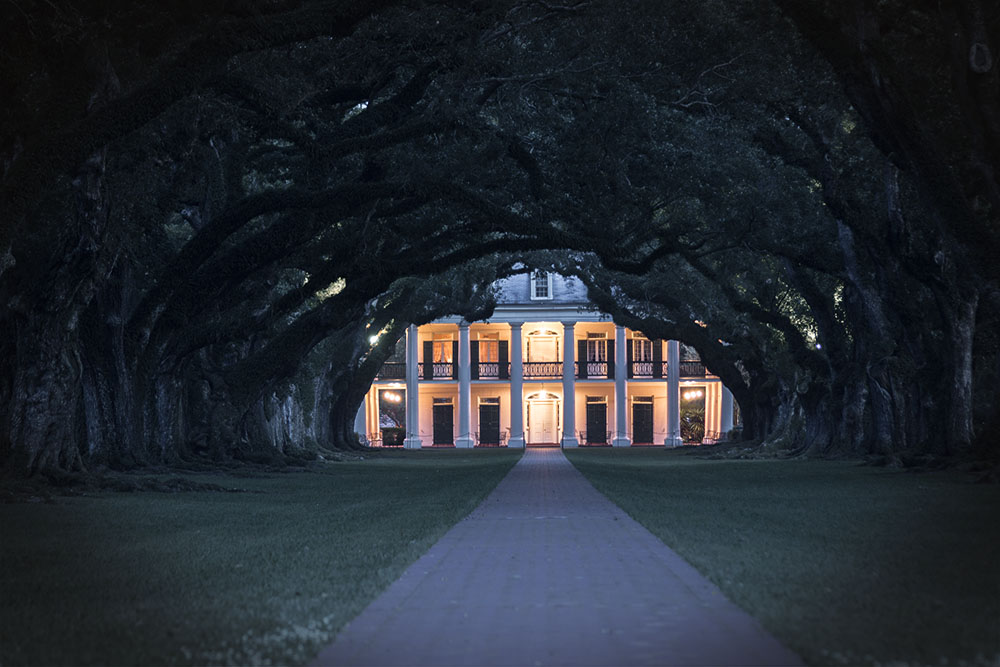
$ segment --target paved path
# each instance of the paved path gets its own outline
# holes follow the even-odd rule
[[[802,663],[670,549],[595,490],[557,449],[530,449],[479,508],[457,524],[364,611],[317,657],[317,665],[785,665]]]

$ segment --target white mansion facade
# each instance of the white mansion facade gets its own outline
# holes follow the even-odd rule
[[[704,432],[695,431],[699,442],[715,442],[733,429],[733,396],[697,359],[682,360],[678,341],[649,340],[639,332],[619,326],[588,303],[585,286],[576,278],[537,272],[516,275],[499,282],[498,306],[487,321],[469,323],[451,316],[420,327],[410,326],[396,354],[386,362],[368,392],[356,419],[355,430],[372,444],[416,448],[432,446],[471,447],[475,446],[586,445],[682,445],[681,399],[697,405]]]

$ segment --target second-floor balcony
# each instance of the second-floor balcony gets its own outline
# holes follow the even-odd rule
[[[561,378],[563,373],[563,361],[523,362],[522,367],[524,379],[550,379]],[[614,364],[606,361],[588,361],[574,363],[574,374],[577,379],[614,379]],[[418,371],[421,380],[458,380],[457,364],[450,362],[421,362]],[[667,379],[668,362],[632,361],[628,378],[633,379]],[[491,362],[478,362],[471,375],[474,380],[509,380],[512,370],[509,363]],[[375,380],[391,381],[406,380],[406,362],[390,361],[384,363]],[[710,374],[701,361],[681,361],[679,378],[704,378]]]
[[[403,361],[388,361],[384,362],[376,377],[376,380],[405,380],[406,376],[406,363]]]
[[[561,361],[541,362],[525,362],[522,364],[523,372],[524,379],[547,378],[557,378],[562,377],[563,367],[563,362]]]
[[[704,377],[708,375],[707,369],[703,363],[699,361],[681,361],[679,374],[681,378],[698,377]]]
[[[633,361],[631,364],[629,377],[637,379],[654,378],[652,379],[667,378],[668,374],[668,361]],[[706,367],[701,361],[680,361],[679,368],[679,378],[702,378],[709,375]]]

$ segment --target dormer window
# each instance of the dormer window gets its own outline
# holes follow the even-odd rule
[[[543,271],[534,271],[531,276],[531,300],[550,300],[553,298],[552,287],[552,275]]]

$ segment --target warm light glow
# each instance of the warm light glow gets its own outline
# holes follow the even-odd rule
[[[371,345],[373,345],[377,343],[379,336],[378,334],[369,337],[369,341]]]
[[[683,399],[689,400],[702,397],[703,395],[703,391],[699,389],[695,390],[691,390],[683,392]]]
[[[385,391],[382,395],[383,399],[390,402],[397,403],[402,400],[402,396],[398,393],[389,391]]]

